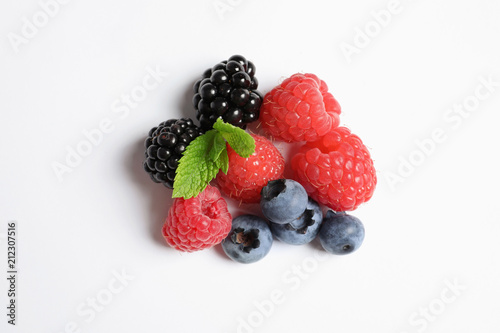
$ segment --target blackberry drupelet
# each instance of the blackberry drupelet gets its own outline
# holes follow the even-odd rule
[[[190,142],[204,132],[189,118],[183,118],[181,119],[171,119],[163,122],[150,130],[148,136],[145,141],[146,152],[145,153],[146,159],[144,163],[144,168],[154,182],[163,184],[172,190],[176,171],[179,161]]]
[[[257,90],[258,84],[257,78],[254,76],[256,70],[254,64],[241,55],[234,55],[227,60],[223,61],[208,69],[204,72],[201,79],[197,80],[193,87],[194,94],[193,99],[193,105],[197,111],[196,118],[200,121],[200,125],[203,130],[210,130],[218,117],[220,117],[226,122],[238,127],[245,128],[247,124],[257,120],[259,117],[259,112],[263,99],[263,95]]]

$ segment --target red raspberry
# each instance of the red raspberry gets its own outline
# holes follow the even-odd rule
[[[367,201],[372,197],[377,181],[375,169],[368,150],[359,137],[353,134],[346,127],[338,127],[317,141],[304,144],[293,158],[291,166],[294,172],[294,178],[303,185],[310,197],[336,211],[347,211],[356,209],[360,204]]]
[[[189,199],[177,198],[174,200],[162,229],[163,236],[169,245],[178,250],[186,252],[192,252],[208,248],[221,242],[228,234],[231,229],[231,224],[232,218],[228,211],[226,201],[222,198],[218,189],[209,185],[197,196]]]
[[[265,95],[263,104],[260,113],[260,117],[263,128],[275,138],[286,142],[313,141],[318,140],[319,138],[338,126],[340,122],[339,117],[341,110],[340,106],[333,96],[329,93],[326,83],[313,74],[294,74],[289,78],[284,80],[281,84]]]
[[[244,158],[240,156],[227,144],[227,149],[229,161],[229,169],[227,175],[220,171],[216,179],[220,189],[223,193],[234,199],[238,200],[244,203],[256,203],[260,201],[260,193],[263,187],[267,185],[268,181],[283,178],[284,167],[285,163],[283,157],[276,147],[267,138],[254,134],[250,134],[255,140],[256,148],[254,153],[249,158]]]

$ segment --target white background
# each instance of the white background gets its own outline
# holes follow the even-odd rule
[[[45,15],[39,1],[2,1],[0,5],[0,149],[0,257],[2,265],[0,289],[0,331],[5,332],[333,332],[497,332],[500,328],[500,237],[498,132],[500,97],[500,2],[493,0],[461,1],[401,0],[382,28],[373,15],[388,8],[390,1],[268,1],[264,0],[176,1],[131,0],[123,1],[70,1],[52,8],[53,16]],[[298,72],[312,72],[325,80],[342,107],[341,122],[364,140],[373,156],[380,180],[373,199],[353,213],[365,222],[366,241],[358,252],[346,257],[327,256],[315,245],[296,247],[276,242],[266,259],[251,265],[240,265],[225,258],[220,247],[194,254],[181,254],[167,247],[159,233],[170,204],[170,191],[152,182],[142,169],[143,141],[149,129],[165,119],[195,115],[190,103],[192,84],[205,69],[238,52],[255,62],[261,91],[267,92],[283,78]],[[8,221],[18,221],[18,247],[17,326],[7,325],[6,234]],[[55,163],[65,164],[69,149],[75,149],[87,139],[83,133],[97,128],[106,118],[112,130],[59,181],[53,167]],[[150,68],[169,75],[127,114],[114,112],[123,97],[140,87]],[[453,111],[454,105],[469,103],[462,117]],[[26,26],[38,19],[38,30],[26,36]],[[441,132],[441,142],[428,144],[434,131]],[[357,52],[346,56],[341,49],[349,43]],[[120,284],[114,275],[125,274],[129,278]],[[426,156],[416,142],[427,142]],[[363,39],[359,31],[367,29],[371,37]],[[97,298],[96,311],[88,304]],[[26,38],[17,46],[13,38]],[[482,81],[490,81],[489,91]],[[231,204],[235,216],[239,210]]]

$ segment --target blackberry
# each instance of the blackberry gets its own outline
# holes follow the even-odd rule
[[[192,101],[197,112],[196,117],[199,121],[200,125],[203,130],[210,130],[218,117],[222,118],[224,121],[245,129],[247,124],[257,120],[259,117],[259,112],[263,99],[263,95],[257,90],[258,84],[257,78],[254,76],[256,70],[254,64],[241,55],[234,55],[227,60],[223,61],[208,69],[204,72],[201,79],[197,80],[193,87],[194,95]]]
[[[171,119],[163,122],[150,130],[145,142],[146,149],[145,154],[144,168],[154,182],[163,184],[172,190],[176,171],[179,161],[190,142],[204,132],[189,118],[183,118],[181,119]]]

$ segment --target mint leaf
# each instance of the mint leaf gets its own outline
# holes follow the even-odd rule
[[[241,156],[245,158],[249,157],[255,150],[255,141],[252,136],[247,133],[243,130],[232,125],[225,123],[220,119],[214,124],[213,129],[198,137],[189,144],[180,160],[176,172],[172,197],[175,198],[182,197],[186,199],[196,196],[205,189],[208,184],[217,174],[221,170],[227,175],[229,164],[226,142]]]
[[[189,144],[179,162],[174,181],[173,198],[182,197],[186,199],[196,196],[205,189],[208,184],[217,174],[220,168],[220,157],[225,149],[225,143],[222,149],[219,138],[220,134],[217,130],[210,130],[203,135],[199,136]],[[217,159],[211,159],[217,155]]]
[[[212,161],[216,161],[218,160],[221,153],[226,150],[226,142],[223,137],[219,132],[215,130],[210,130],[216,132],[216,134],[214,137],[213,144],[210,150],[209,155],[209,156]]]
[[[228,143],[235,151],[239,155],[244,158],[249,157],[255,150],[255,141],[251,135],[246,132],[242,129],[227,123],[224,123],[219,117],[216,122],[213,126],[213,128],[220,132],[223,137]]]
[[[228,150],[224,149],[219,156],[218,160],[217,162],[219,167],[225,175],[226,174],[227,174],[229,166],[229,163],[227,151]]]

